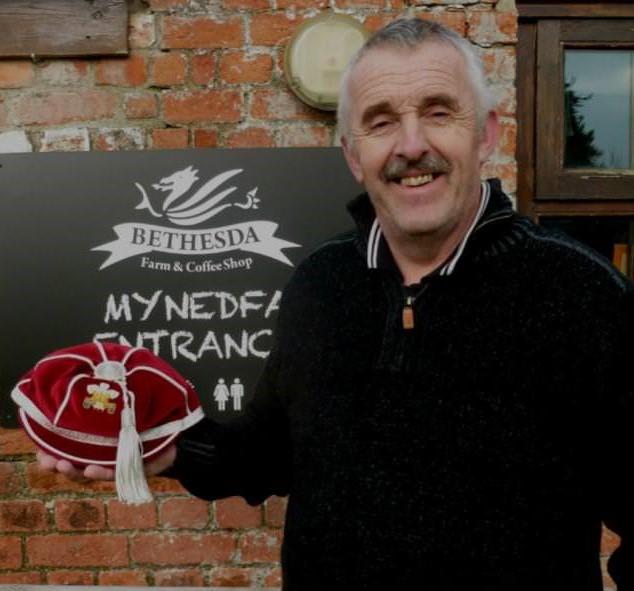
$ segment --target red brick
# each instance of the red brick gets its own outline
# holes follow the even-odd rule
[[[31,85],[34,77],[34,71],[32,62],[25,60],[0,60],[0,88],[21,88]]]
[[[504,191],[509,194],[514,194],[517,189],[517,166],[515,162],[508,163],[490,162],[486,162],[482,169],[482,178],[498,177],[501,180]]]
[[[442,10],[443,11],[427,12],[423,12],[416,15],[418,17],[422,19],[437,22],[452,29],[462,36],[465,36],[467,31],[467,23],[464,11]]]
[[[282,527],[284,526],[287,503],[287,499],[282,497],[273,496],[268,498],[264,505],[265,523],[267,526],[274,527]]]
[[[176,480],[171,478],[156,476],[158,477],[153,477],[148,480],[150,487],[154,494],[186,494],[187,492],[183,486]]]
[[[156,507],[156,503],[147,503],[140,505],[134,505],[126,504],[112,498],[107,504],[107,516],[108,527],[115,530],[126,529],[148,529],[156,527],[158,523]]]
[[[51,93],[46,95],[22,96],[16,101],[15,112],[16,123],[24,125],[53,125],[76,121],[96,120],[113,117],[117,103],[116,96],[100,90],[85,90],[72,93]]]
[[[500,137],[497,149],[497,153],[502,156],[507,158],[511,158],[515,157],[516,147],[517,123],[513,120],[504,119],[500,121]]]
[[[262,515],[260,506],[254,507],[250,506],[240,497],[232,497],[226,499],[215,501],[216,522],[219,528],[255,528],[260,526],[262,522]]]
[[[371,8],[386,8],[386,0],[336,0],[335,4],[337,8],[343,9],[354,8],[362,8],[366,7]]]
[[[243,101],[242,96],[239,92],[231,90],[201,90],[186,92],[167,92],[163,95],[164,115],[165,121],[172,123],[191,123],[196,121],[235,122],[240,120]]]
[[[59,571],[47,572],[46,579],[47,584],[52,585],[94,585],[94,573],[90,571],[63,570]]]
[[[215,77],[216,59],[213,53],[205,53],[192,56],[190,62],[190,75],[192,83],[199,85],[207,85],[213,82]]]
[[[97,151],[142,150],[145,146],[145,128],[108,128],[97,130],[93,144],[93,149]]]
[[[166,129],[156,129],[152,130],[152,149],[182,149],[188,147],[188,129],[184,128],[168,128]]]
[[[280,147],[327,147],[332,144],[331,137],[331,132],[329,128],[321,126],[299,125],[291,125],[282,126],[278,132],[276,145]]]
[[[241,561],[249,563],[262,562],[278,562],[280,558],[280,552],[282,537],[282,532],[279,530],[259,530],[255,531],[249,531],[242,535],[239,541],[239,546]]]
[[[163,22],[163,35],[162,48],[189,48],[193,49],[238,47],[242,46],[244,39],[242,20],[236,17],[221,21],[206,17],[191,17],[165,16]]]
[[[144,84],[147,80],[147,66],[145,58],[137,55],[124,58],[116,58],[102,59],[97,62],[95,72],[95,80],[97,84],[113,85],[120,86],[138,86]]]
[[[480,54],[486,76],[491,82],[510,81],[515,81],[516,65],[516,55],[514,46],[500,46],[489,49],[483,49]]]
[[[173,8],[183,7],[187,5],[188,0],[149,0],[149,5],[152,10],[167,10]]]
[[[267,587],[281,587],[282,583],[282,577],[281,570],[279,567],[273,569],[264,577],[263,584]]]
[[[213,568],[210,574],[209,581],[210,585],[216,587],[249,587],[252,585],[254,577],[254,570],[249,568],[225,567]]]
[[[155,57],[151,64],[150,77],[150,81],[152,85],[165,87],[183,84],[185,80],[186,70],[186,59],[181,53],[166,53]]]
[[[22,556],[21,541],[19,537],[9,536],[4,536],[0,536],[0,569],[20,568],[22,564]]]
[[[20,491],[22,487],[21,477],[17,469],[17,464],[12,462],[0,462],[0,494],[14,494]]]
[[[314,120],[333,119],[333,115],[309,107],[302,102],[293,94],[289,91],[272,89],[267,88],[255,90],[252,94],[251,109],[251,116],[256,119],[271,120]]]
[[[230,84],[251,83],[261,83],[269,81],[271,77],[273,66],[273,61],[271,55],[261,54],[249,54],[245,52],[232,52],[224,54],[220,61],[220,76],[223,81]]]
[[[46,530],[48,526],[47,521],[47,512],[44,503],[40,501],[23,501],[6,501],[0,502],[0,531],[23,532],[39,531]]]
[[[141,563],[164,565],[197,565],[229,561],[236,548],[236,542],[233,535],[225,533],[193,534],[140,534],[131,539],[131,560]]]
[[[4,585],[12,584],[35,585],[40,584],[42,580],[40,572],[30,571],[26,572],[22,571],[16,572],[8,572],[0,573],[0,584]]]
[[[250,127],[243,129],[234,131],[229,134],[226,142],[227,146],[232,148],[245,147],[272,147],[274,144],[274,140],[272,132],[265,128],[258,128]]]
[[[251,17],[250,34],[252,45],[274,46],[286,43],[297,28],[303,22],[303,18],[291,18],[283,14],[256,14]]]
[[[497,43],[513,43],[517,41],[517,16],[513,11],[505,12],[474,10],[468,12],[468,35],[469,39],[480,45],[487,46]]]
[[[156,117],[158,114],[158,105],[156,96],[149,93],[144,93],[140,94],[130,94],[125,97],[124,106],[127,117],[131,119],[142,119]]]
[[[81,60],[57,60],[42,63],[39,70],[39,76],[40,82],[52,86],[77,85],[86,79],[88,74],[88,62]]]
[[[161,505],[159,510],[160,522],[163,527],[170,528],[192,528],[196,529],[205,528],[209,523],[209,503],[199,499],[188,498],[184,499],[169,499],[164,501]]]
[[[399,15],[380,13],[376,14],[367,16],[363,23],[365,28],[370,32],[374,32],[378,30],[396,18]]]
[[[147,586],[148,583],[146,574],[142,571],[138,570],[116,570],[112,571],[100,572],[98,575],[98,585],[105,586]]]
[[[83,481],[79,482],[73,481],[60,474],[53,472],[46,472],[39,469],[36,463],[27,465],[27,485],[32,492],[39,493],[62,492],[79,492],[86,493],[95,492],[114,491],[114,483],[102,481]]]
[[[124,566],[128,565],[127,548],[127,540],[125,536],[108,534],[88,534],[84,535],[60,535],[32,536],[25,541],[30,564],[37,566],[85,567],[96,566]]]
[[[34,453],[35,451],[35,447],[27,437],[22,429],[7,429],[0,427],[0,456],[10,456]]]
[[[516,92],[515,85],[511,83],[503,86],[497,85],[490,85],[490,91],[497,102],[497,110],[500,117],[515,118],[517,109],[516,98]]]
[[[154,583],[157,586],[172,587],[204,587],[204,580],[203,575],[200,569],[190,569],[186,570],[183,569],[179,570],[174,570],[154,571]]]
[[[98,499],[83,499],[79,500],[57,500],[55,503],[55,519],[58,530],[62,531],[102,529],[105,525],[105,514],[104,505],[102,501]]]
[[[277,9],[307,9],[311,8],[320,9],[326,8],[328,5],[328,0],[277,0]]]
[[[156,34],[155,15],[144,13],[132,13],[129,18],[128,31],[128,40],[130,48],[139,49],[149,48],[154,45],[156,38]]]
[[[223,8],[228,11],[239,10],[247,10],[251,12],[270,8],[270,4],[269,0],[221,0]]]
[[[194,147],[216,147],[218,144],[218,135],[216,129],[194,129]]]

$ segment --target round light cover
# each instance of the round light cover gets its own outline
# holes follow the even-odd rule
[[[369,34],[359,22],[347,15],[330,13],[318,16],[306,21],[299,27],[286,48],[284,68],[289,85],[295,94],[304,102],[313,107],[324,110],[336,110],[338,101],[340,80],[350,59],[364,43]]]

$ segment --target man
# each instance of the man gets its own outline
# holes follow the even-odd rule
[[[624,476],[631,465],[634,393],[627,375],[634,292],[631,285],[603,260],[567,239],[550,235],[513,211],[497,180],[480,183],[480,168],[497,144],[498,120],[474,52],[458,35],[438,25],[414,19],[396,21],[374,35],[353,61],[345,77],[340,112],[344,153],[353,173],[368,191],[349,206],[358,230],[323,245],[300,266],[285,291],[274,346],[254,400],[239,419],[223,426],[209,421],[193,427],[151,471],[169,469],[193,494],[209,500],[239,494],[255,505],[272,494],[289,495],[282,560],[285,589],[565,590],[601,590],[599,552],[602,520],[623,537],[609,565],[620,591],[634,589],[632,489]],[[70,467],[42,457],[42,466],[73,473]],[[108,476],[93,466],[88,476]]]

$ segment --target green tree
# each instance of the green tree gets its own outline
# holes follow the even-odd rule
[[[603,154],[601,150],[596,147],[595,143],[594,130],[586,128],[586,123],[580,109],[586,101],[592,98],[592,94],[584,95],[576,93],[572,88],[575,82],[574,78],[565,82],[564,90],[565,126],[565,167],[598,167],[602,165],[600,159]]]

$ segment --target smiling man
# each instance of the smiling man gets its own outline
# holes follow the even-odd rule
[[[175,448],[147,469],[153,474],[167,468],[192,493],[208,500],[239,494],[255,505],[273,494],[289,496],[282,557],[284,589],[296,591],[418,589],[428,591],[599,591],[602,587],[599,557],[602,521],[623,537],[608,566],[621,591],[634,590],[634,491],[628,478],[634,447],[634,393],[630,374],[634,292],[631,284],[604,260],[570,239],[549,234],[515,212],[497,180],[480,181],[480,168],[495,147],[499,122],[477,58],[467,41],[437,24],[411,19],[396,21],[374,35],[352,62],[344,79],[340,116],[344,152],[353,174],[368,190],[349,205],[357,229],[324,244],[299,267],[283,294],[273,350],[253,401],[238,419],[222,425],[207,419],[185,432]],[[41,455],[41,466],[76,475],[72,467]],[[90,466],[88,477],[110,476]]]
[[[448,36],[450,43],[440,36],[413,47],[394,44],[383,45],[378,35],[357,58],[344,83],[345,98],[340,109],[340,120],[345,122],[342,140],[347,160],[354,175],[366,187],[382,230],[407,284],[415,283],[447,259],[466,234],[477,214],[481,198],[480,168],[495,148],[498,136],[498,121],[496,112],[490,108],[490,99],[484,90],[478,92],[472,78],[479,73],[466,43],[456,36]]]

